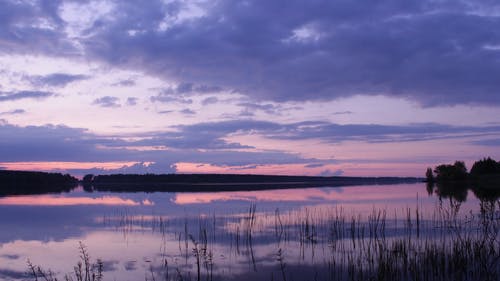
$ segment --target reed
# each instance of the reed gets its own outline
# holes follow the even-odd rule
[[[416,208],[405,208],[396,211],[392,219],[387,215],[393,213],[383,209],[374,209],[366,215],[346,212],[342,207],[315,209],[306,208],[282,213],[278,208],[268,213],[258,211],[254,203],[242,214],[227,214],[185,219],[159,217],[147,219],[127,213],[119,220],[108,220],[109,224],[117,223],[117,230],[122,228],[132,231],[147,228],[167,239],[178,240],[178,257],[184,257],[185,267],[173,262],[169,263],[165,254],[159,266],[150,265],[146,280],[233,280],[239,277],[225,270],[219,256],[234,255],[235,259],[246,257],[251,270],[245,274],[255,274],[256,279],[307,280],[423,280],[427,281],[440,280],[500,280],[500,200],[481,202],[480,212],[463,215],[459,214],[460,204],[454,201],[438,203],[434,212],[423,213],[417,201]],[[80,259],[71,276],[65,276],[65,280],[92,281],[102,280],[102,262],[91,263],[86,247],[80,243]],[[254,247],[270,246],[275,266],[267,269],[259,259],[263,256],[256,256]],[[28,268],[33,279],[55,281],[54,273],[28,263]],[[229,252],[216,252],[225,246],[231,248]]]

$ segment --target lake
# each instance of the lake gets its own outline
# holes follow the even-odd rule
[[[404,280],[436,280],[454,280],[458,276],[463,280],[497,278],[500,271],[499,251],[500,245],[500,201],[497,196],[484,197],[466,189],[451,192],[429,187],[424,183],[406,184],[265,190],[257,191],[189,193],[151,193],[85,192],[81,186],[68,193],[0,197],[0,280],[34,280],[34,275],[28,273],[28,259],[35,270],[48,274],[49,270],[61,281],[66,274],[77,280],[74,272],[78,262],[88,255],[90,263],[97,263],[93,270],[102,269],[103,280],[365,280],[369,279]],[[463,262],[472,272],[458,272]],[[498,247],[490,253],[485,251],[487,247]],[[478,253],[469,255],[467,246]],[[457,273],[440,275],[455,269]],[[479,241],[485,245],[474,245]]]

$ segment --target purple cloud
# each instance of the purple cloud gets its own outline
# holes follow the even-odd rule
[[[41,99],[46,98],[52,96],[56,95],[55,94],[51,92],[37,91],[18,91],[16,92],[0,92],[0,102],[9,101],[11,101],[23,99]]]
[[[86,80],[90,78],[89,76],[85,75],[76,75],[61,73],[55,73],[50,75],[42,76],[26,76],[24,80],[28,80],[32,84],[36,86],[44,86],[63,87],[73,82],[77,81]]]
[[[0,115],[15,115],[27,113],[26,112],[24,109],[13,109],[15,110],[0,112]]]
[[[137,105],[138,98],[134,97],[128,97],[126,103],[126,104],[130,106],[134,106]]]
[[[114,108],[121,107],[121,106],[119,98],[110,96],[103,96],[105,97],[98,98],[94,100],[92,104],[95,105],[102,106],[100,107]]]
[[[247,94],[256,99],[282,101],[324,100],[359,94],[382,94],[413,99],[426,106],[469,103],[500,104],[500,81],[495,74],[500,72],[498,61],[500,54],[495,47],[500,38],[500,19],[491,15],[475,12],[489,7],[487,2],[469,6],[468,1],[411,1],[404,4],[393,0],[348,2],[339,0],[314,2],[292,1],[247,1],[245,6],[241,1],[219,1],[211,5],[203,5],[204,16],[175,24],[164,30],[156,29],[166,14],[176,17],[187,3],[179,3],[175,8],[157,1],[150,1],[146,4],[133,1],[117,5],[116,16],[108,21],[83,42],[88,55],[112,64],[142,69],[148,73],[178,81],[178,93],[191,93],[194,87],[192,81],[201,85],[215,85]],[[124,30],[132,30],[141,25],[141,32],[132,36]]]
[[[196,113],[196,112],[188,108],[184,109],[183,109],[179,111],[181,113],[185,115],[195,115]]]

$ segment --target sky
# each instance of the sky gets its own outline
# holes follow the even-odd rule
[[[500,3],[492,0],[363,0],[295,1],[181,0],[120,1],[52,0],[0,0],[0,169],[59,171],[76,175],[120,173],[223,173],[343,176],[423,176],[426,167],[462,159],[470,169],[474,161],[485,157],[500,158]]]

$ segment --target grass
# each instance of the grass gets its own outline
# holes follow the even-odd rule
[[[341,208],[304,209],[282,213],[279,209],[269,213],[259,213],[254,203],[241,215],[209,216],[199,217],[197,225],[188,219],[180,220],[159,216],[148,218],[123,213],[117,220],[108,219],[106,223],[125,233],[146,229],[159,234],[165,239],[174,232],[178,243],[178,256],[184,257],[185,265],[169,262],[168,254],[163,256],[160,264],[150,266],[144,280],[244,280],[249,278],[264,280],[344,280],[348,281],[363,280],[462,280],[500,280],[500,200],[482,201],[477,214],[459,215],[460,201],[442,201],[434,211],[426,213],[419,207],[396,210],[392,218],[387,210],[377,209],[366,215],[347,213]],[[105,280],[102,275],[102,262],[91,263],[85,246],[80,244],[80,258],[71,276],[65,275],[63,280],[92,281]],[[235,257],[248,257],[249,270],[241,275],[229,273],[217,257],[232,254],[226,252],[220,253],[216,252],[223,243]],[[27,263],[33,280],[57,281],[54,273]],[[272,265],[265,264],[256,257],[254,250],[255,245],[270,247],[274,255]],[[176,249],[167,249],[173,253]]]

